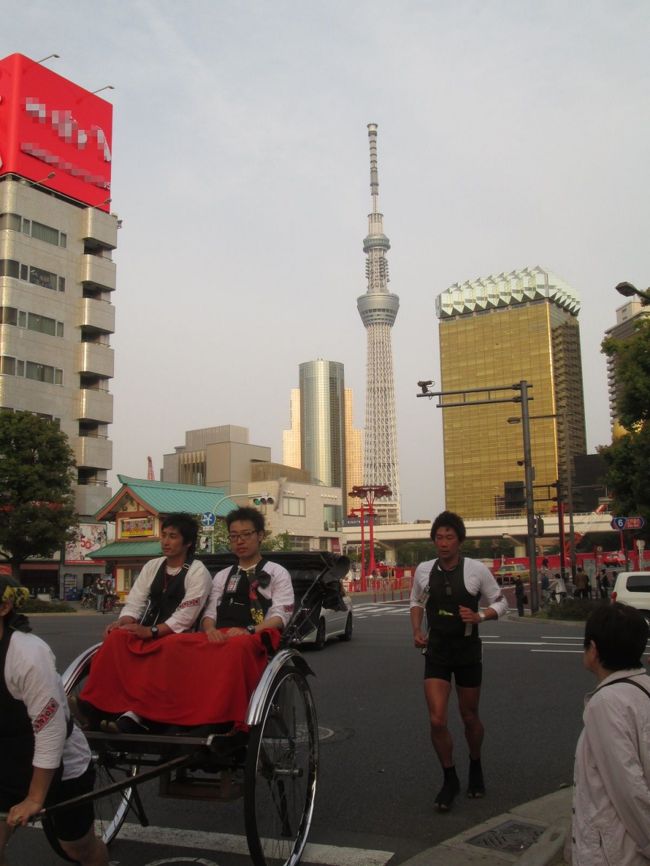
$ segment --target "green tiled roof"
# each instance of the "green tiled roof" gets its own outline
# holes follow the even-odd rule
[[[98,512],[105,520],[113,504],[117,505],[127,488],[138,499],[142,501],[156,513],[185,512],[193,514],[200,514],[216,509],[217,516],[224,516],[238,505],[231,498],[222,499],[226,494],[222,488],[214,487],[205,487],[167,482],[145,480],[118,475],[119,480],[123,486]]]
[[[158,556],[162,556],[161,546],[159,540],[151,541],[133,541],[113,542],[87,555],[92,559],[113,559],[139,557],[143,557],[152,558]]]

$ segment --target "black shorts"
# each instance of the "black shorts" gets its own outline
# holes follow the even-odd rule
[[[58,839],[71,842],[78,840],[85,836],[94,824],[94,802],[86,802],[67,809],[58,810],[52,813],[51,819],[53,828]],[[81,776],[70,779],[60,781],[54,790],[49,791],[45,807],[89,793],[93,790],[95,781],[95,768],[91,762],[86,770]]]
[[[92,801],[74,807],[53,812],[51,818],[52,825],[57,838],[63,841],[75,841],[85,836],[94,823],[94,810]],[[45,803],[46,807],[90,792],[94,789],[95,771],[91,762],[82,776],[62,781],[60,768],[52,782]],[[22,801],[26,797],[29,784],[20,786],[3,779],[0,788],[0,811],[8,812],[11,807]]]
[[[425,662],[424,679],[441,679],[451,682],[452,676],[454,676],[456,685],[465,688],[473,688],[480,687],[482,682],[482,662],[477,662],[472,664],[460,665],[455,665],[441,664],[435,661],[431,661],[425,654]]]

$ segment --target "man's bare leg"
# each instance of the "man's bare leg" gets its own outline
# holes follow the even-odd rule
[[[451,685],[446,679],[426,678],[424,682],[425,696],[429,713],[431,741],[442,766],[444,775],[443,787],[437,796],[436,801],[439,811],[449,811],[454,798],[460,789],[460,785],[453,762],[453,742],[448,727],[448,707]]]
[[[468,744],[470,757],[470,764],[468,790],[468,796],[476,798],[484,796],[485,788],[481,763],[481,748],[484,736],[484,728],[479,715],[480,687],[463,687],[457,686],[456,689],[458,697],[460,713],[465,727],[465,736]]]

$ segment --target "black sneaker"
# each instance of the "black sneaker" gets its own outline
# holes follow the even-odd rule
[[[486,790],[480,761],[472,762],[470,764],[467,794],[468,798],[481,798],[485,796]]]
[[[150,732],[148,726],[132,712],[128,711],[114,720],[103,719],[101,723],[101,730],[106,733],[139,734],[147,734]]]
[[[442,812],[446,812],[450,811],[454,799],[460,791],[460,783],[458,777],[455,775],[445,778],[443,785],[435,800],[438,811]]]

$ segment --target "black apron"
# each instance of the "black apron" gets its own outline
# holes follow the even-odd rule
[[[461,557],[456,568],[449,572],[439,567],[439,560],[435,560],[429,576],[429,594],[426,607],[429,635],[426,655],[433,663],[452,667],[470,665],[482,662],[482,647],[477,625],[468,625],[462,621],[458,612],[459,605],[478,612],[480,596],[469,593],[464,583],[464,558]]]
[[[149,596],[149,603],[141,622],[142,625],[151,626],[169,619],[182,602],[185,594],[185,578],[193,560],[184,563],[180,571],[174,576],[167,575],[167,561],[163,560],[150,587]]]
[[[223,594],[217,609],[216,628],[235,627],[245,628],[250,625],[257,625],[263,621],[266,614],[271,605],[271,601],[258,592],[258,588],[268,586],[271,576],[263,570],[268,561],[262,559],[256,565],[254,574],[250,576],[237,565],[233,566],[226,580]]]

